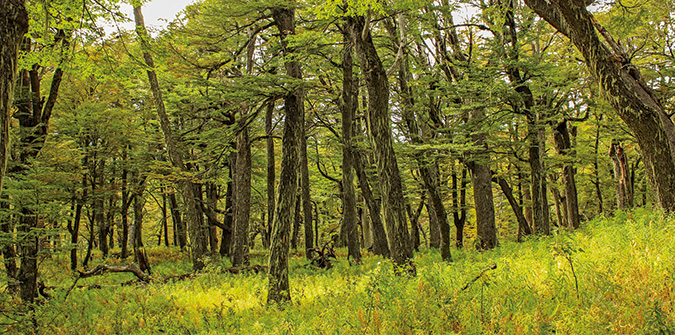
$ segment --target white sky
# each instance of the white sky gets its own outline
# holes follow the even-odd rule
[[[173,20],[178,12],[184,9],[186,5],[196,2],[198,0],[152,0],[143,6],[142,10],[144,15],[146,25],[150,31],[163,29],[167,24]],[[129,21],[119,26],[123,29],[133,30],[135,27],[133,23],[133,10],[131,6],[127,4],[121,5],[121,11],[132,21]],[[116,28],[112,25],[104,24],[105,28],[108,33],[116,33]]]

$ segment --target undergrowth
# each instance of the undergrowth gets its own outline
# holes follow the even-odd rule
[[[266,279],[264,274],[221,274],[218,268],[230,266],[225,262],[211,260],[205,273],[192,279],[161,284],[120,286],[116,284],[133,279],[129,274],[112,274],[80,280],[79,285],[100,284],[97,289],[77,288],[64,301],[65,289],[53,289],[54,298],[37,305],[31,313],[20,312],[18,303],[6,294],[0,294],[0,325],[11,334],[396,334],[675,334],[675,221],[655,212],[641,209],[629,213],[620,212],[611,218],[602,218],[586,223],[581,230],[571,233],[561,231],[549,237],[531,238],[523,243],[505,242],[494,251],[481,252],[468,248],[453,251],[454,263],[442,263],[438,251],[427,250],[415,255],[418,277],[410,278],[394,276],[390,262],[377,256],[365,257],[363,265],[350,266],[345,258],[346,251],[338,250],[338,260],[330,270],[310,269],[301,255],[293,256],[290,270],[293,304],[266,307]],[[167,276],[189,272],[190,265],[175,249],[163,248],[149,250],[155,276]],[[66,256],[58,256],[43,264],[46,285],[67,288],[74,280],[67,270]],[[265,254],[253,252],[253,263],[266,263]]]

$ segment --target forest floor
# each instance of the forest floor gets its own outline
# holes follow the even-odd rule
[[[230,266],[227,262],[211,261],[207,271],[196,277],[162,283],[118,285],[136,278],[129,273],[109,274],[79,280],[78,286],[64,299],[75,278],[68,270],[67,256],[55,256],[43,262],[43,280],[51,289],[52,298],[41,303],[28,315],[20,313],[18,303],[5,293],[0,293],[0,333],[20,334],[365,334],[675,334],[675,220],[651,211],[639,209],[629,213],[618,212],[612,218],[601,218],[585,223],[583,228],[573,233],[561,232],[549,237],[532,238],[522,243],[504,242],[494,251],[479,252],[470,247],[453,251],[454,263],[442,263],[438,251],[427,250],[415,255],[418,276],[411,278],[393,276],[390,262],[377,256],[365,256],[363,265],[350,266],[344,257],[346,250],[338,250],[338,260],[331,270],[311,269],[301,254],[293,255],[290,272],[292,305],[266,307],[266,279],[263,273],[223,274],[221,270]],[[174,248],[148,249],[155,279],[189,272],[190,266],[187,260]],[[266,264],[266,256],[256,250],[252,256],[253,264]]]

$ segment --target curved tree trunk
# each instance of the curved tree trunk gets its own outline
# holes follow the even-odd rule
[[[140,6],[134,6],[134,16],[136,27],[136,31],[144,50],[143,55],[154,102],[164,137],[164,139],[172,165],[182,171],[189,172],[189,170],[184,163],[183,156],[179,150],[176,142],[168,115],[166,111],[156,72],[154,70],[155,66],[153,58],[149,51],[149,38],[145,26],[142,12]],[[190,239],[192,252],[191,256],[194,270],[201,270],[205,264],[202,259],[208,250],[208,227],[204,221],[203,214],[197,201],[197,197],[196,190],[192,182],[188,180],[183,180],[180,182],[184,203],[187,222],[190,232]]]
[[[611,106],[615,109],[620,117],[635,134],[642,152],[647,173],[654,187],[655,196],[660,207],[667,211],[675,211],[675,136],[675,126],[655,94],[645,83],[638,68],[630,62],[630,59],[604,28],[599,25],[593,16],[586,8],[585,3],[572,0],[525,0],[526,4],[561,33],[569,38],[583,56],[590,73],[597,78],[603,92]],[[599,38],[598,34],[602,35],[604,42]]]
[[[384,215],[389,243],[389,247],[397,273],[415,275],[417,271],[412,261],[413,253],[410,245],[402,184],[396,156],[393,147],[393,140],[390,125],[389,102],[389,87],[388,78],[373,42],[370,30],[364,17],[346,18],[354,21],[353,37],[356,42],[357,52],[366,81],[368,93],[368,117],[370,137],[374,148],[378,170],[379,183],[382,191]]]

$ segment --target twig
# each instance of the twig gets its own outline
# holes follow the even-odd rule
[[[467,289],[468,289],[469,286],[480,278],[488,271],[493,270],[497,268],[497,264],[495,263],[492,265],[482,270],[479,275],[478,275],[465,285],[461,290],[463,291]]]

